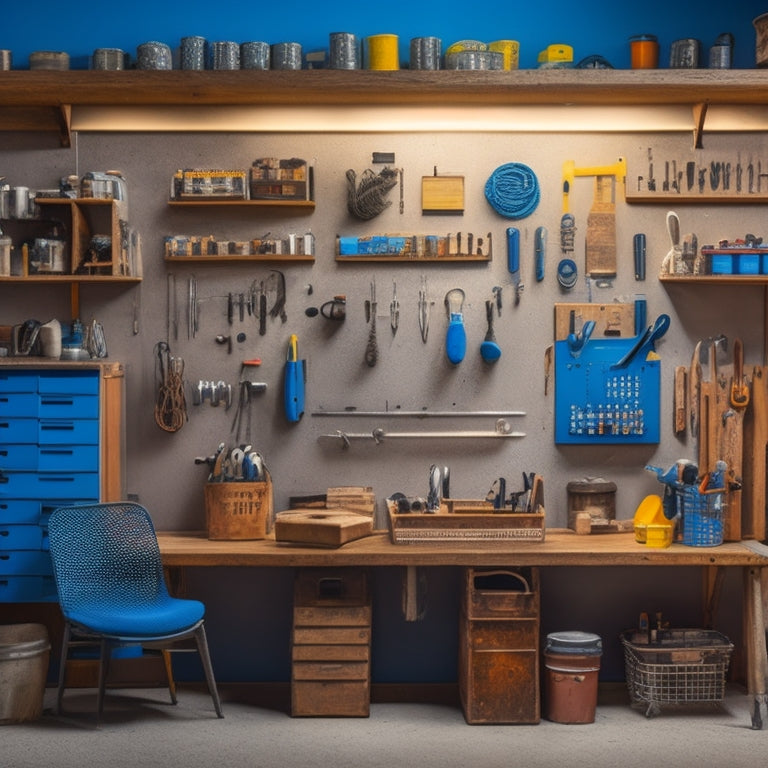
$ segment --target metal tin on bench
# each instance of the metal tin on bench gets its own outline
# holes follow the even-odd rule
[[[692,38],[685,38],[674,41],[671,45],[670,54],[670,68],[683,68],[694,69],[699,67],[699,58],[700,40]]]
[[[240,55],[240,64],[242,69],[269,70],[271,59],[270,52],[270,46],[267,42],[259,41],[249,41],[241,44]]]
[[[186,36],[181,38],[180,47],[180,65],[182,70],[202,70],[206,69],[208,58],[208,43],[205,37],[199,36]]]
[[[271,45],[271,68],[277,70],[300,70],[302,67],[302,48],[300,43],[292,42],[284,42]]]

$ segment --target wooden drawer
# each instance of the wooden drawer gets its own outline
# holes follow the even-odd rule
[[[363,645],[370,644],[371,636],[370,626],[364,627],[298,627],[293,628],[293,645]]]
[[[293,681],[340,681],[351,680],[364,681],[369,679],[369,665],[367,661],[361,662],[323,662],[319,661],[313,662],[293,662]]]
[[[466,568],[464,572],[464,588],[463,599],[469,619],[480,618],[527,618],[539,616],[540,594],[538,567],[525,568]]]
[[[539,651],[499,651],[473,652],[465,648],[460,651],[460,672],[459,685],[463,711],[467,722],[471,724],[498,723],[509,723],[530,724],[540,722],[539,666]]]
[[[370,645],[294,645],[292,649],[292,661],[323,661],[332,662],[349,661],[366,662],[370,660]]]
[[[368,605],[369,599],[367,569],[351,568],[299,568],[296,573],[294,595],[294,606],[320,606],[324,607],[341,606]]]
[[[498,650],[538,650],[539,644],[539,622],[535,619],[509,621],[503,620],[479,620],[466,622],[466,642],[471,649],[479,651]]]
[[[371,605],[363,606],[339,607],[334,606],[324,607],[306,607],[298,606],[294,607],[294,626],[349,626],[353,627],[360,626],[371,626]]]
[[[292,685],[292,716],[303,716],[369,717],[370,712],[370,685],[367,681],[295,681]]]

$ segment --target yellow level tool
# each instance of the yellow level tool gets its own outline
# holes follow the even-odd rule
[[[571,189],[576,177],[593,176],[610,176],[614,177],[617,183],[623,186],[625,182],[626,172],[626,162],[625,158],[621,157],[614,164],[603,166],[577,168],[574,160],[568,160],[563,163],[563,214],[570,212],[569,200]]]

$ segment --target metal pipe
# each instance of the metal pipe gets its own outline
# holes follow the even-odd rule
[[[525,432],[511,431],[507,432],[497,431],[450,431],[428,432],[388,432],[378,427],[370,432],[362,433],[348,433],[342,430],[338,430],[332,434],[321,435],[318,439],[337,439],[342,441],[343,447],[347,448],[352,440],[374,440],[378,445],[388,439],[443,439],[466,438],[484,439],[521,438],[525,436]]]

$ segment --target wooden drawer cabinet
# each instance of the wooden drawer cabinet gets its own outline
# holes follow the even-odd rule
[[[367,570],[356,568],[302,568],[297,571],[294,596],[294,616],[292,638],[292,661],[291,704],[293,716],[368,716],[370,711],[370,674],[371,610]]]
[[[470,724],[498,723],[538,723],[540,718],[539,653],[539,576],[537,567],[511,569],[469,568],[464,570],[461,601],[459,643],[459,688],[465,719]]]

